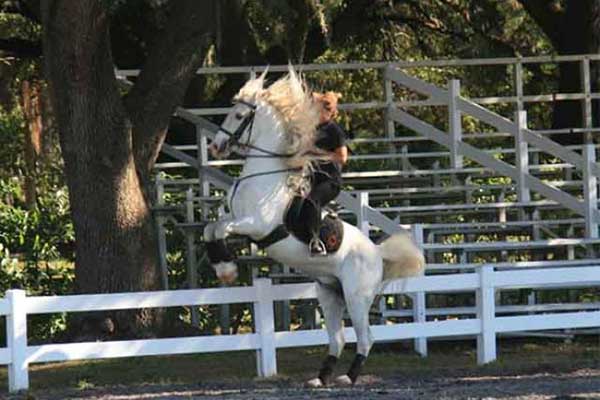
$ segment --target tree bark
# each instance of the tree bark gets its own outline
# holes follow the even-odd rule
[[[532,17],[550,40],[557,53],[561,55],[592,53],[597,53],[599,49],[600,35],[600,0],[569,0],[564,3],[564,9],[560,3],[543,0],[519,0],[525,9]],[[555,103],[553,114],[553,129],[583,127],[583,112],[582,103],[578,101],[563,101]],[[559,78],[558,91],[562,93],[582,92],[581,68],[579,63],[561,63],[559,67]],[[564,144],[581,143],[581,135],[559,135],[555,138]],[[592,69],[593,89],[598,87],[599,73],[597,63],[592,63]],[[598,126],[598,116],[596,112],[595,125]]]
[[[36,188],[36,164],[41,152],[42,128],[42,119],[41,104],[42,102],[39,83],[26,80],[22,82],[21,88],[22,106],[27,125],[28,130],[25,136],[24,151],[26,169],[24,185],[25,203],[28,209],[34,209],[37,203]]]
[[[561,19],[559,34],[553,43],[555,48],[559,54],[563,55],[587,53],[592,34],[589,22],[589,16],[591,1],[587,0],[572,0],[567,3],[567,7]],[[556,104],[553,116],[553,128],[557,129],[583,126],[583,110],[581,101],[569,101],[567,102],[560,102]],[[581,63],[561,63],[558,92],[565,93],[582,92],[582,86]],[[581,134],[570,138],[569,143],[580,143]]]
[[[247,1],[243,0],[226,0],[221,2],[221,11],[216,15],[220,18],[221,38],[217,51],[217,59],[219,64],[223,66],[252,65],[264,64],[265,60],[262,56],[259,50],[246,13],[245,8]],[[223,83],[220,87],[213,101],[213,105],[229,105],[232,98],[249,77],[241,74],[227,74]]]
[[[121,97],[115,77],[109,37],[109,15],[103,1],[87,0],[73,1],[51,0],[42,2],[45,66],[59,131],[76,237],[76,292],[81,293],[144,291],[160,289],[159,268],[155,232],[148,195],[145,186],[165,135],[170,116],[179,102],[194,72],[203,60],[211,30],[210,20],[201,18],[207,3],[189,0],[176,2],[168,24],[169,28],[153,46],[139,78],[125,102]],[[134,313],[113,313],[111,319],[118,336],[144,336],[160,322],[159,313],[142,310]]]

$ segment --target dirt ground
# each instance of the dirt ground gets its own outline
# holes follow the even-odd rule
[[[323,354],[323,348],[284,350],[278,357],[280,368],[278,377],[271,379],[256,379],[253,353],[226,354],[160,358],[152,357],[79,363],[46,364],[31,368],[32,388],[30,392],[6,397],[11,400],[58,400],[69,399],[124,400],[137,399],[160,400],[203,399],[232,399],[236,400],[267,399],[303,400],[308,399],[375,399],[379,400],[404,399],[525,399],[530,400],[553,399],[600,399],[600,339],[586,340],[579,343],[515,341],[500,344],[501,351],[498,362],[478,367],[474,361],[475,352],[471,344],[432,345],[429,357],[424,359],[408,352],[406,347],[381,347],[373,352],[357,385],[349,388],[333,387],[318,389],[306,389],[303,383],[315,373]],[[351,351],[341,360],[340,373],[351,361]]]
[[[380,400],[427,399],[520,399],[528,400],[557,399],[600,399],[600,369],[583,369],[565,373],[540,373],[528,375],[488,376],[468,376],[447,378],[395,379],[388,378],[384,379],[371,375],[363,377],[357,386],[350,388],[339,388],[307,389],[287,381],[259,382],[254,385],[245,387],[221,385],[217,386],[181,385],[149,385],[130,387],[120,386],[72,392],[55,393],[47,396],[43,394],[33,397],[42,400],[77,399],[118,400],[141,399],[164,400],[199,399],[234,399],[238,400],[259,399],[279,399],[294,400],[317,399],[376,399]]]

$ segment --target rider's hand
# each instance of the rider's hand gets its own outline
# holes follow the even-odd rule
[[[337,148],[333,151],[333,157],[334,161],[338,162],[344,165],[347,163],[348,159],[348,149],[346,146],[342,146]]]

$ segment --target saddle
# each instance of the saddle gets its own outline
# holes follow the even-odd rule
[[[285,238],[290,234],[302,242],[308,245],[312,237],[313,230],[307,221],[312,221],[314,214],[317,210],[314,204],[302,197],[298,196],[292,200],[284,217],[284,223],[278,227],[266,237],[261,240],[256,242],[259,247],[265,248]],[[341,220],[337,217],[328,213],[322,220],[318,229],[320,239],[325,245],[328,254],[335,253],[339,248],[343,239],[343,225]]]

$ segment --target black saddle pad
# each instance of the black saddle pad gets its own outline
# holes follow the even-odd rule
[[[286,229],[299,240],[308,244],[312,238],[312,234],[313,230],[309,222],[314,220],[314,216],[317,210],[313,203],[301,197],[295,197],[286,213],[285,222]],[[327,214],[323,219],[319,228],[319,235],[326,247],[328,253],[333,253],[339,249],[343,239],[343,228],[342,221],[338,218]]]

